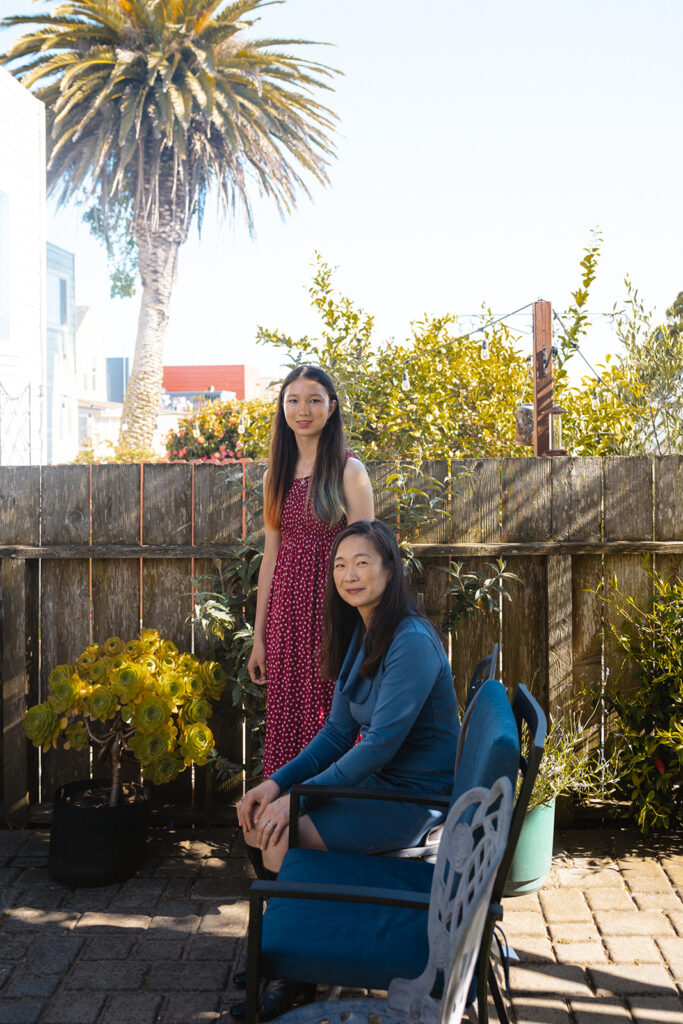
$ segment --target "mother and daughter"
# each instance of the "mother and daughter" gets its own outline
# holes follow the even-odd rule
[[[264,479],[266,538],[260,573],[253,650],[248,668],[253,682],[268,683],[264,782],[247,792],[237,806],[239,821],[255,865],[277,873],[288,846],[289,787],[301,782],[449,794],[459,727],[451,670],[437,632],[416,606],[407,588],[397,543],[389,528],[375,520],[371,484],[363,465],[346,449],[337,393],[330,377],[317,367],[299,366],[283,381],[272,431],[268,472]],[[417,804],[361,800],[305,798],[299,823],[300,844],[313,849],[373,853],[415,844],[444,814]]]

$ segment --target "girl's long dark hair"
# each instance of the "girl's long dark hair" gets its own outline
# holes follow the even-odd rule
[[[318,367],[303,365],[292,370],[282,383],[271,431],[269,458],[264,497],[264,513],[266,525],[272,529],[279,529],[282,509],[294,477],[298,455],[296,439],[286,422],[284,412],[284,396],[289,385],[301,376],[318,382],[326,391],[330,400],[337,403],[320,436],[313,471],[310,477],[306,501],[310,503],[316,516],[332,525],[338,522],[344,514],[343,475],[346,459],[345,441],[339,401],[335,386],[328,374]]]
[[[321,661],[323,676],[336,680],[357,624],[362,621],[360,613],[339,596],[334,580],[334,562],[340,543],[347,537],[357,535],[366,536],[380,557],[384,568],[389,573],[387,583],[379,604],[372,615],[364,641],[365,656],[359,672],[366,677],[373,677],[388,649],[399,624],[409,614],[426,620],[424,613],[418,609],[408,587],[396,539],[389,527],[377,520],[370,522],[361,520],[353,523],[340,532],[335,539],[331,552],[324,601],[324,633],[321,649]]]

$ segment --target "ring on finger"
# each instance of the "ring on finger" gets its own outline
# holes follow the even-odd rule
[[[266,824],[266,827],[269,828],[275,828],[276,826],[276,824],[270,821],[269,820]]]

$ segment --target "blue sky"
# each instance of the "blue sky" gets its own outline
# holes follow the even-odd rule
[[[623,279],[628,273],[649,305],[662,312],[683,286],[681,193],[683,141],[679,128],[683,99],[679,46],[683,31],[681,0],[425,0],[288,0],[263,10],[259,34],[324,40],[335,45],[307,51],[344,72],[329,100],[341,120],[330,188],[313,187],[313,203],[303,197],[295,214],[283,223],[267,204],[255,201],[257,238],[251,240],[243,223],[221,225],[209,207],[201,243],[193,235],[183,251],[166,348],[166,363],[251,362],[273,373],[281,357],[253,344],[258,323],[296,336],[316,330],[307,295],[315,249],[337,268],[338,286],[376,318],[376,337],[407,338],[411,322],[427,314],[476,312],[484,302],[501,314],[542,296],[561,310],[579,282],[578,263],[596,225],[604,232],[603,255],[590,309],[607,312],[624,296]],[[49,217],[49,240],[77,252],[77,302],[95,307],[112,354],[132,353],[138,302],[109,301],[104,255],[71,210]],[[598,322],[585,354],[596,360],[613,344],[606,322]],[[11,14],[55,5],[42,0],[0,0],[0,12]]]

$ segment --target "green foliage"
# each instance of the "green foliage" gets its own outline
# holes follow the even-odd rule
[[[49,674],[49,695],[46,701],[27,710],[24,720],[24,731],[31,742],[45,752],[56,747],[62,733],[65,749],[81,750],[91,745],[110,760],[112,772],[111,805],[116,804],[120,794],[120,764],[122,752],[129,751],[142,763],[144,778],[156,783],[169,781],[190,764],[206,764],[213,747],[213,736],[205,721],[213,712],[212,700],[218,700],[227,682],[222,669],[214,662],[201,662],[191,654],[179,654],[174,644],[164,640],[155,629],[143,629],[137,639],[124,643],[119,637],[110,637],[101,644],[90,644],[73,665],[59,665]]]
[[[226,558],[214,560],[215,574],[197,579],[194,615],[213,647],[214,655],[226,673],[232,705],[232,717],[237,720],[245,719],[248,739],[248,762],[238,765],[217,754],[212,758],[219,780],[226,783],[244,770],[249,778],[257,775],[262,767],[265,730],[266,689],[251,682],[247,667],[253,646],[253,627],[256,605],[258,575],[263,553],[263,539],[249,539],[242,543],[229,547]]]
[[[248,401],[232,400],[221,401],[217,399],[206,403],[196,412],[190,413],[179,420],[178,429],[170,431],[165,440],[169,461],[212,461],[219,462],[242,458],[258,459],[267,457],[273,408],[272,401],[257,399]]]
[[[604,694],[615,719],[614,731],[624,785],[634,805],[639,826],[643,832],[680,825],[683,808],[683,583],[679,577],[667,578],[648,568],[653,588],[653,597],[645,608],[640,608],[633,597],[621,592],[616,577],[597,592],[604,602],[616,610],[622,621],[609,626],[620,648],[637,669],[637,686],[620,689]]]
[[[105,245],[110,276],[110,298],[129,298],[135,296],[138,273],[138,252],[134,237],[132,219],[132,204],[128,194],[110,199],[105,208],[100,204],[91,205],[84,213],[83,220],[88,226],[93,237]]]
[[[616,757],[604,758],[599,747],[599,724],[591,719],[584,723],[579,716],[569,714],[551,721],[546,740],[544,752],[529,804],[530,809],[549,802],[561,796],[570,796],[580,803],[607,799],[613,795],[619,783],[619,766]]]
[[[466,570],[463,563],[456,563],[443,570],[449,577],[449,583],[446,589],[446,594],[449,599],[449,607],[444,626],[457,632],[457,627],[459,622],[472,616],[479,611],[490,612],[497,612],[500,602],[505,599],[511,600],[511,596],[506,587],[506,582],[521,582],[519,576],[512,572],[506,570],[506,563],[500,559],[495,563],[487,563],[488,572],[471,568]]]

